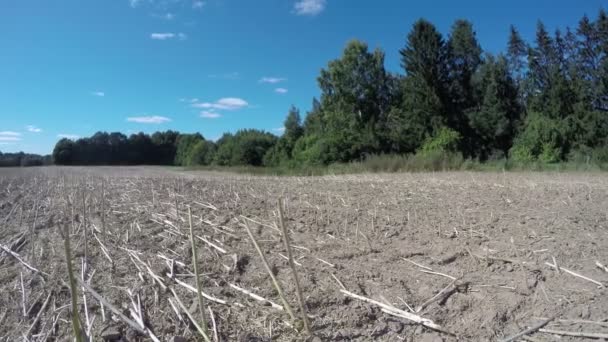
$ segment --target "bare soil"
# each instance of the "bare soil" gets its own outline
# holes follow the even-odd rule
[[[195,318],[199,318],[196,294],[182,285],[196,286],[193,274],[187,208],[191,207],[204,293],[226,303],[205,300],[207,320],[213,315],[215,326],[207,324],[221,341],[487,341],[504,339],[550,318],[554,318],[544,329],[589,334],[608,334],[608,272],[595,264],[608,264],[608,175],[599,173],[429,173],[302,177],[264,177],[143,167],[0,169],[0,244],[14,252],[14,256],[0,250],[0,341],[68,341],[74,337],[70,318],[70,295],[62,230],[69,229],[74,271],[80,278],[86,260],[85,282],[131,320],[141,312],[143,325],[163,342],[180,336],[191,342],[201,337],[174,299],[172,288]],[[293,279],[277,224],[277,198],[285,198],[285,214],[306,307],[314,336],[310,337],[287,314],[243,225],[248,222],[296,314],[300,316]],[[79,316],[94,340],[149,341],[150,336],[136,331],[79,286]],[[428,319],[441,326],[440,332],[382,311],[381,307],[345,295],[344,290]],[[575,341],[581,338],[538,331],[523,338],[534,341]],[[47,275],[27,269],[25,263]]]

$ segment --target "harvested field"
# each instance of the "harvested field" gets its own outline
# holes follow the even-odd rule
[[[191,210],[208,330],[212,340],[231,341],[477,341],[502,340],[549,320],[546,325],[513,341],[575,341],[591,337],[607,339],[608,330],[608,246],[608,178],[605,174],[529,173],[435,173],[280,178],[179,171],[160,168],[62,168],[0,169],[0,341],[72,341],[71,300],[64,242],[64,229],[69,235],[74,273],[78,278],[78,312],[83,328],[93,340],[126,341],[169,341],[178,336],[193,342],[201,337],[185,310],[200,324],[187,209]],[[285,223],[313,338],[306,333],[280,228],[277,200],[284,197]],[[249,226],[297,319],[290,318],[245,227]],[[111,311],[110,305],[130,321]]]

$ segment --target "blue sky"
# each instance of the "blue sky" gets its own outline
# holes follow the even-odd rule
[[[303,115],[310,107],[312,98],[319,95],[316,77],[329,60],[337,58],[348,40],[356,38],[366,41],[371,48],[381,47],[386,53],[386,67],[391,71],[400,72],[398,50],[403,47],[406,36],[415,20],[422,17],[431,21],[446,35],[455,19],[464,18],[472,21],[483,49],[495,53],[504,50],[510,24],[514,24],[526,39],[532,40],[537,20],[541,18],[549,29],[575,25],[584,13],[594,17],[606,0],[516,0],[499,2],[478,0],[444,1],[364,0],[12,0],[0,0],[0,124],[0,152],[22,151],[37,153],[50,153],[59,137],[84,137],[99,131],[120,131],[126,134],[171,129],[187,132],[201,132],[206,138],[217,139],[223,132],[246,128],[259,128],[278,134],[291,103],[300,108]]]

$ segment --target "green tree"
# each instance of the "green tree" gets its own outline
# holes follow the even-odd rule
[[[206,140],[202,140],[197,142],[191,150],[188,157],[187,165],[210,165],[213,161],[216,148],[215,144],[211,141]]]
[[[527,44],[522,38],[518,30],[512,25],[510,26],[507,50],[507,60],[509,65],[509,69],[518,87],[520,86],[522,81],[525,76],[524,72],[527,67],[527,63],[526,56],[527,58],[529,48]]]
[[[272,134],[263,131],[252,129],[238,130],[234,135],[226,133],[217,142],[217,150],[215,154],[214,162],[219,165],[230,166],[244,165],[261,166],[263,163],[264,157],[268,151],[275,145],[278,139]]]
[[[200,142],[205,141],[202,135],[198,133],[193,134],[181,134],[177,137],[176,144],[177,144],[174,161],[174,165],[179,165],[184,166],[189,165],[190,156],[194,147]]]
[[[471,23],[465,20],[457,20],[454,24],[447,44],[448,54],[449,102],[447,106],[448,114],[448,126],[460,133],[462,137],[460,150],[470,156],[476,153],[479,138],[475,135],[475,131],[469,125],[469,121],[467,117],[467,113],[477,108],[478,104],[472,81],[473,76],[482,62],[481,54],[482,50],[476,38],[476,34]]]
[[[54,163],[58,165],[73,165],[75,156],[74,153],[74,141],[66,138],[61,138],[56,144],[53,150],[52,154]]]
[[[446,47],[441,35],[430,22],[420,19],[414,25],[407,37],[406,46],[400,50],[401,58],[401,64],[406,73],[400,93],[402,97],[397,105],[392,108],[387,118],[387,138],[390,152],[402,153],[415,151],[427,137],[433,135],[435,131],[447,124],[446,102],[447,96],[447,78]]]
[[[481,104],[480,109],[468,112],[469,124],[479,138],[480,157],[484,159],[500,150],[504,156],[508,156],[508,151],[511,147],[519,123],[520,113],[517,88],[509,70],[507,59],[500,55],[497,59],[489,55],[476,78],[475,84],[481,94]]]

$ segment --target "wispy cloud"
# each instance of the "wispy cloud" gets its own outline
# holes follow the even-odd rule
[[[1,131],[0,134],[0,142],[4,142],[6,144],[12,144],[16,142],[21,141],[21,133],[17,132],[9,131]]]
[[[181,102],[185,102],[194,103],[199,102],[199,99],[197,98],[189,98],[191,99],[185,98],[181,98],[177,101]]]
[[[58,138],[64,138],[74,140],[78,139],[79,137],[78,135],[70,134],[66,134],[62,133],[57,135]]]
[[[42,132],[42,129],[41,129],[37,127],[32,125],[27,125],[29,126],[26,126],[27,131],[30,132],[34,133],[38,133]]]
[[[151,39],[156,40],[165,40],[170,39],[175,37],[175,34],[173,33],[151,33],[150,36]]]
[[[91,95],[100,97],[104,97],[105,96],[105,92],[101,91],[93,91],[92,90]]]
[[[211,109],[220,110],[236,110],[244,108],[248,106],[248,102],[240,98],[235,98],[229,97],[227,98],[222,98],[214,102],[210,102],[194,103],[190,106],[197,108]]]
[[[150,34],[150,38],[154,40],[167,40],[171,39],[176,38],[180,40],[185,40],[187,39],[187,35],[181,32],[176,34],[174,33],[168,32],[165,32],[161,33],[152,33]]]
[[[206,4],[206,2],[204,1],[193,1],[192,6],[193,9],[199,9],[199,10],[203,8]]]
[[[276,132],[283,133],[285,131],[285,127],[280,127],[279,128],[275,128],[272,130]]]
[[[21,141],[21,139],[20,137],[10,136],[1,136],[0,134],[0,141],[9,142],[14,142]]]
[[[134,8],[137,7],[141,0],[129,0],[130,6]]]
[[[276,93],[281,94],[286,94],[288,91],[288,89],[284,88],[276,88],[275,91]]]
[[[259,81],[259,83],[267,83],[274,84],[282,82],[287,81],[287,78],[275,77],[262,77]]]
[[[175,17],[175,15],[171,13],[167,13],[161,17],[165,18],[163,19],[169,20],[173,20]]]
[[[319,14],[325,9],[326,5],[326,0],[298,0],[294,5],[294,12],[298,15],[305,15],[314,16]]]
[[[204,111],[200,112],[200,117],[205,118],[211,119],[215,119],[221,117],[221,114],[211,110],[212,111]]]
[[[234,80],[239,79],[240,75],[239,72],[229,72],[231,73],[217,74],[211,74],[207,76],[210,78],[217,78],[230,80]]]
[[[160,124],[168,122],[172,121],[170,120],[172,119],[162,116],[158,116],[154,115],[156,116],[148,116],[128,117],[125,121],[131,122],[147,124]]]

